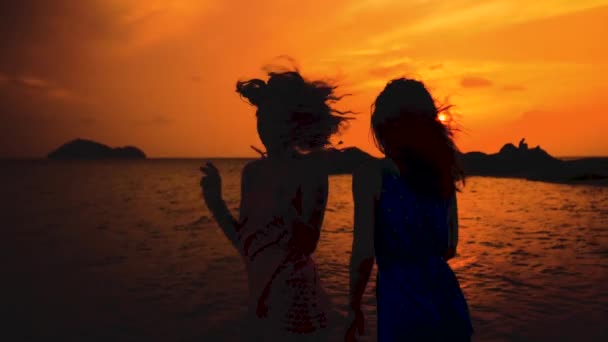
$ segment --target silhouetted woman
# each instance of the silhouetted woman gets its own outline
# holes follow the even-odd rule
[[[283,341],[320,341],[327,332],[329,304],[320,285],[316,266],[311,256],[317,245],[326,206],[328,192],[329,154],[333,154],[342,165],[341,172],[368,155],[353,149],[345,154],[335,149],[325,150],[331,136],[337,133],[347,117],[332,108],[331,104],[339,99],[334,93],[334,87],[321,81],[309,82],[297,72],[270,72],[268,82],[258,79],[237,83],[237,92],[257,108],[257,130],[266,150],[261,159],[248,163],[242,172],[242,189],[239,221],[234,219],[221,199],[221,182],[216,168],[209,163],[201,170],[206,174],[201,183],[207,205],[228,237],[244,258],[248,272],[250,296],[249,307],[254,329],[248,340]]]
[[[421,81],[401,78],[391,81],[376,99],[371,120],[371,127],[379,149],[386,155],[384,159],[364,164],[353,175],[353,193],[355,204],[353,251],[351,259],[351,306],[353,321],[346,334],[346,341],[353,341],[356,330],[363,331],[364,319],[361,309],[361,300],[375,260],[378,266],[377,284],[378,342],[407,341],[469,341],[472,333],[467,304],[456,278],[446,261],[455,255],[457,239],[457,217],[456,198],[457,182],[465,179],[457,161],[458,150],[453,142],[450,129],[439,120],[438,114],[445,109],[439,109]]]

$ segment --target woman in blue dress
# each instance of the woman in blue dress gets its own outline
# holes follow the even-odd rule
[[[450,129],[440,118],[445,119],[449,107],[439,109],[422,82],[402,78],[391,81],[376,99],[373,110],[371,127],[378,147],[386,158],[364,164],[353,175],[353,192],[355,207],[353,249],[350,266],[350,307],[353,320],[346,333],[345,341],[354,341],[356,331],[363,332],[364,318],[361,308],[361,300],[375,261],[378,267],[377,283],[378,341],[384,342],[407,341],[469,341],[473,331],[467,305],[458,281],[446,260],[455,256],[457,241],[457,221],[456,194],[458,181],[465,181],[458,163],[458,150],[453,141]]]

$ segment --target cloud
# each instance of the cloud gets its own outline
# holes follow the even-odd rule
[[[17,85],[22,86],[30,88],[40,89],[44,89],[49,87],[49,83],[47,81],[40,79],[32,77],[22,77],[20,78],[16,78],[11,81]]]
[[[79,96],[72,91],[53,82],[36,77],[28,76],[19,76],[13,77],[2,74],[0,74],[0,91],[2,91],[2,86],[8,86],[29,96],[42,96],[50,99],[68,101],[74,101],[79,100]]]
[[[481,77],[469,76],[462,79],[461,78],[460,85],[464,88],[480,88],[491,87],[493,84],[493,82],[487,79]]]
[[[501,88],[505,91],[525,91],[527,88],[525,86],[521,85],[516,85],[517,84],[513,85],[506,85]]]
[[[498,0],[479,1],[475,0],[429,1],[390,1],[390,5],[381,6],[375,1],[364,2],[365,6],[358,6],[357,10],[361,12],[370,11],[377,7],[384,7],[385,21],[394,20],[391,14],[396,13],[403,18],[401,25],[394,25],[392,29],[388,29],[383,32],[378,32],[375,41],[383,44],[418,36],[434,37],[441,33],[451,34],[456,30],[461,33],[477,32],[481,26],[486,32],[514,25],[586,10],[606,5],[605,0],[558,1],[550,0],[541,0],[534,2],[534,5],[522,6],[518,1]],[[360,18],[350,13],[351,20],[356,20]],[[418,15],[411,17],[407,17],[407,13],[415,13]]]
[[[412,72],[414,69],[413,65],[407,62],[401,62],[396,64],[392,65],[376,67],[369,69],[369,74],[376,77],[383,77],[381,78],[392,77],[403,76],[404,74]]]

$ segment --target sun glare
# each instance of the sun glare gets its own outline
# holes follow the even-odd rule
[[[448,119],[447,115],[443,114],[439,114],[438,117],[439,121],[442,121],[440,122],[445,123]]]

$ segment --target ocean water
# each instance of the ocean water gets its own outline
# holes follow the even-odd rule
[[[246,309],[246,274],[240,258],[211,218],[201,199],[199,186],[201,160],[147,160],[107,162],[5,161],[0,163],[3,193],[1,256],[3,273],[1,297],[7,319],[6,327],[22,340],[45,340],[55,337],[65,341],[234,341],[247,340],[240,332]],[[459,255],[449,263],[457,275],[470,306],[477,341],[608,341],[608,187],[584,185],[561,185],[515,179],[471,177],[459,198],[460,234]],[[352,238],[353,209],[350,175],[330,177],[329,203],[318,249],[315,255],[322,281],[339,311],[346,313],[348,286],[348,263]],[[246,160],[216,160],[224,185],[224,196],[230,208],[237,212],[241,170]],[[374,278],[364,299],[368,330],[362,341],[375,341]]]

